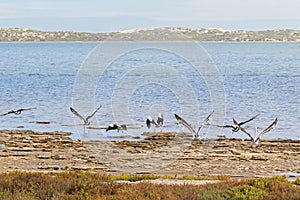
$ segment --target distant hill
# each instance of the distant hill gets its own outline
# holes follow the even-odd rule
[[[21,41],[97,41],[187,41],[191,40],[198,41],[275,41],[293,41],[300,42],[300,30],[283,29],[255,31],[237,30],[224,30],[219,28],[199,29],[173,28],[169,26],[165,28],[141,29],[129,30],[125,30],[117,32],[101,33],[75,32],[66,31],[54,32],[34,30],[26,28],[0,28],[0,41],[4,42]]]

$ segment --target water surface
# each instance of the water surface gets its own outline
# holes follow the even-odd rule
[[[223,82],[226,101],[226,112],[224,124],[231,124],[232,117],[242,121],[259,113],[260,117],[248,126],[249,132],[253,132],[253,127],[258,125],[259,131],[266,127],[277,117],[279,121],[275,129],[263,137],[268,138],[285,138],[300,139],[300,55],[300,43],[199,43],[206,51],[217,67]],[[9,115],[0,117],[0,123],[1,129],[30,129],[38,131],[50,131],[59,130],[72,132],[74,138],[79,137],[83,130],[81,126],[72,126],[80,122],[68,109],[72,104],[74,93],[73,88],[81,65],[92,50],[100,43],[0,43],[1,54],[0,59],[0,112],[3,113],[11,109],[18,108],[36,107],[35,110],[24,112],[20,115]],[[100,112],[91,121],[92,126],[106,126],[114,121],[114,116],[110,113],[111,99],[111,92],[122,78],[124,72],[128,72],[128,67],[136,65],[146,64],[150,62],[156,62],[166,66],[171,65],[178,66],[177,71],[184,77],[186,82],[194,89],[197,100],[200,106],[198,120],[204,119],[211,111],[210,92],[203,77],[194,77],[195,73],[188,67],[188,63],[171,54],[164,54],[150,50],[145,50],[131,53],[120,58],[99,78],[98,86],[95,92],[95,106],[102,105]],[[98,130],[86,129],[86,135],[91,135],[111,138],[116,135],[137,135],[148,130],[145,126],[145,119],[150,113],[155,117],[157,111],[161,110],[165,116],[166,125],[164,131],[181,131],[172,115],[180,110],[180,104],[173,91],[159,84],[140,85],[137,90],[133,91],[130,101],[130,114],[133,125],[141,128],[129,130],[127,134],[112,132],[107,134],[104,130]],[[214,129],[204,129],[205,137],[212,135],[209,131],[237,137],[246,138],[243,134],[233,135],[229,129],[212,128]],[[47,121],[51,124],[36,124],[37,121]],[[188,119],[195,116],[183,116]],[[116,101],[122,102],[122,98]],[[137,73],[132,76],[139,76]]]

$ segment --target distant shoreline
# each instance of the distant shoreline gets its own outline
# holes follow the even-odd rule
[[[0,28],[0,42],[97,42],[110,41],[145,42],[149,41],[154,42],[184,42],[188,41],[201,42],[300,42],[300,30],[283,29],[256,31],[236,30],[226,30],[218,28],[198,29],[175,28],[171,27],[167,27],[165,28],[143,29],[128,30],[115,32],[101,33],[76,32],[68,31],[61,31],[55,32],[35,30],[26,28]]]
[[[191,42],[208,43],[300,43],[300,41],[158,41],[160,40],[154,41],[149,41],[143,40],[145,41],[0,41],[0,43],[94,43],[115,42],[121,43],[124,42]]]

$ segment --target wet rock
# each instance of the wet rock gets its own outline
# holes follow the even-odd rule
[[[60,170],[60,167],[58,166],[53,166],[49,165],[51,166],[38,166],[38,169],[47,170]]]
[[[51,155],[37,155],[36,157],[39,159],[50,159],[51,157]]]
[[[64,155],[53,155],[52,154],[51,159],[56,160],[62,160],[66,159],[66,156]]]
[[[34,123],[39,124],[50,124],[50,122],[48,121],[37,121]]]
[[[259,146],[252,147],[250,141],[244,141],[240,139],[230,139],[226,138],[216,139],[195,139],[188,137],[182,133],[147,133],[145,140],[135,141],[91,141],[83,142],[79,140],[73,140],[67,137],[70,133],[56,132],[50,132],[44,133],[25,130],[5,130],[0,132],[0,157],[1,167],[0,171],[4,172],[8,170],[33,170],[42,171],[65,170],[90,170],[105,171],[113,173],[125,173],[122,170],[122,165],[115,165],[114,160],[118,161],[134,171],[138,167],[145,162],[145,171],[157,170],[160,174],[185,174],[189,175],[208,174],[229,174],[234,177],[241,174],[246,177],[252,177],[255,175],[266,175],[289,171],[296,172],[300,171],[300,141],[282,139],[268,140],[262,140]],[[181,145],[186,143],[189,144],[184,148],[171,148],[173,144]],[[148,158],[159,160],[159,163],[148,162]],[[176,143],[171,143],[175,140],[180,141]],[[167,162],[171,162],[166,166]],[[136,171],[143,171],[139,169]]]

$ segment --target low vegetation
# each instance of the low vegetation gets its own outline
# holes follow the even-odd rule
[[[47,173],[11,172],[13,173],[4,173],[0,174],[0,199],[61,199],[145,199],[226,199],[249,199],[253,200],[258,199],[300,199],[300,195],[299,178],[293,183],[288,182],[284,177],[280,177],[251,179],[243,181],[231,180],[224,180],[228,177],[214,177],[216,179],[225,181],[212,184],[200,185],[163,185],[146,182],[139,182],[134,184],[126,183],[121,183],[115,180],[137,181],[146,179],[169,178],[167,177],[161,177],[154,175],[129,175],[124,174],[116,176],[86,172],[66,172],[53,174]],[[203,180],[199,177],[183,177],[179,179],[198,180]]]
[[[151,174],[145,174],[141,175],[133,174],[120,174],[122,175],[111,176],[112,180],[120,180],[134,182],[144,180],[152,180],[159,179],[184,180],[228,180],[231,178],[228,176],[223,176],[223,175],[207,177],[208,176],[199,176],[201,175],[195,176],[184,176],[180,177],[168,176],[159,176]]]
[[[300,177],[298,177],[295,181],[296,186],[297,185],[300,185]]]

